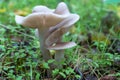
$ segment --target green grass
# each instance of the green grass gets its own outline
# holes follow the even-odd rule
[[[119,0],[114,4],[107,4],[113,2],[110,2],[115,0],[111,0],[108,2],[104,3],[100,0],[21,0],[0,0],[0,79],[5,80],[20,80],[24,79],[27,80],[38,80],[44,77],[46,74],[45,72],[49,66],[48,67],[48,63],[44,62],[41,56],[41,52],[40,52],[38,39],[35,37],[34,33],[34,29],[30,29],[16,24],[14,18],[15,20],[15,14],[21,11],[21,13],[18,13],[24,16],[31,13],[33,7],[37,5],[44,5],[54,9],[60,1],[64,1],[68,6],[70,10],[72,13],[76,13],[80,15],[80,19],[75,25],[68,33],[63,36],[64,41],[74,41],[78,44],[75,48],[65,50],[65,53],[66,61],[60,64],[64,64],[65,68],[61,69],[62,70],[57,69],[53,70],[53,74],[52,74],[54,79],[58,77],[60,75],[65,78],[69,79],[73,77],[78,77],[78,75],[74,72],[73,68],[76,66],[79,66],[80,70],[84,73],[95,75],[99,80],[103,76],[112,74],[118,78],[120,77],[119,67],[120,66],[116,63],[120,61],[120,50],[119,52],[120,46],[120,14],[119,16],[120,12],[120,7],[118,4]],[[112,15],[109,15],[110,11],[113,11]],[[115,73],[110,73],[113,71]]]

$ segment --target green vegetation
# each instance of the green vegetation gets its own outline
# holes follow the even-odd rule
[[[40,80],[44,78],[47,78],[46,74],[46,70],[49,69],[49,64],[54,62],[54,60],[49,60],[48,62],[44,62],[44,61],[41,55],[41,51],[39,48],[39,43],[38,39],[34,36],[35,32],[34,29],[27,28],[16,24],[15,21],[15,14],[21,15],[25,16],[31,13],[33,7],[37,5],[44,5],[49,7],[50,8],[55,8],[58,3],[62,1],[63,1],[68,5],[70,10],[72,13],[76,13],[80,15],[80,20],[74,26],[70,31],[63,36],[65,42],[66,41],[74,41],[78,44],[77,45],[76,47],[65,50],[65,61],[60,63],[64,65],[63,69],[56,69],[52,71],[52,75],[53,75],[51,80],[58,80],[58,78],[63,78],[59,80],[69,80],[74,78],[76,80],[79,78],[85,78],[82,80],[96,80],[98,79],[105,80],[106,76],[108,78],[113,78],[113,80],[119,80],[120,78],[120,44],[120,1],[118,0],[106,0],[104,3],[104,0],[0,0],[0,80]],[[54,54],[56,52],[52,51],[50,51]],[[76,73],[80,71],[80,72],[82,74]],[[80,68],[77,70],[76,72],[76,68]]]

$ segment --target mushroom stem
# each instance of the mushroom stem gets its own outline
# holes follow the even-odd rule
[[[45,41],[43,37],[41,40],[40,31],[38,35],[39,36],[40,48],[42,55],[43,58],[45,62],[46,62],[51,59],[52,59],[52,55],[51,57],[50,52],[48,49],[46,49],[44,42],[45,44]],[[49,64],[50,68],[50,69],[47,70],[47,77],[50,78],[52,77],[52,70],[54,67],[54,65],[53,64]],[[39,30],[39,29],[38,28],[38,30]]]
[[[46,37],[42,35],[44,35],[44,32],[41,33],[40,29],[38,29],[38,34],[37,35],[39,36],[40,48],[43,58],[46,62],[50,59],[52,59],[51,54],[50,56],[50,52],[47,48],[46,50],[45,43],[45,38],[43,37]]]
[[[44,45],[42,45],[41,41],[40,43],[40,48],[43,58],[46,62],[50,59],[52,59],[52,58],[48,49],[45,48]]]
[[[56,50],[55,59],[56,63],[57,61],[57,66],[55,66],[59,69],[61,69],[63,67],[61,63],[63,60],[64,62],[64,50]],[[61,42],[62,41],[62,37],[60,38],[59,38],[58,42]]]
[[[64,50],[57,50],[55,55],[55,59],[57,63],[57,66],[56,67],[60,69],[62,68],[62,66],[61,62],[64,61]]]

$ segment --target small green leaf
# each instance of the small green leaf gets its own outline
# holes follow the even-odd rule
[[[37,75],[35,77],[36,80],[39,80],[40,78],[40,73],[37,73]]]
[[[15,79],[18,80],[22,80],[22,76],[19,76]]]
[[[64,78],[66,78],[66,77],[65,73],[61,72],[58,73]]]
[[[79,79],[82,77],[79,75],[75,75],[76,78]]]
[[[53,59],[51,59],[47,61],[49,62],[47,63],[52,63],[56,60]]]
[[[43,64],[43,68],[49,69],[50,68],[48,64],[49,63],[44,62]]]
[[[59,73],[59,69],[56,69],[52,71],[52,75],[55,76]]]

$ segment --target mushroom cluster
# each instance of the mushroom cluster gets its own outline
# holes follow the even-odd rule
[[[41,6],[35,6],[33,9],[32,13],[25,17],[17,15],[16,14],[15,19],[16,23],[27,27],[34,28],[36,29],[36,34],[38,35],[40,43],[40,47],[42,55],[45,61],[49,61],[47,60],[52,59],[51,54],[50,56],[50,51],[48,50],[56,50],[57,53],[55,55],[55,59],[58,63],[62,60],[64,59],[64,55],[63,50],[69,48],[76,46],[77,45],[73,42],[62,42],[62,38],[63,34],[64,34],[69,31],[69,30],[74,24],[76,22],[79,20],[79,15],[70,13],[67,6],[64,2],[60,2],[62,3],[59,3],[56,9],[49,9],[48,7],[40,5]]]

